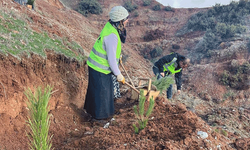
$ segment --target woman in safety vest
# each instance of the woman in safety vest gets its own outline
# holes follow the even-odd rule
[[[153,70],[154,74],[156,75],[158,80],[162,78],[163,77],[173,74],[175,75],[175,79],[177,87],[177,92],[179,95],[181,91],[182,79],[182,69],[186,68],[188,67],[190,63],[190,59],[186,58],[186,57],[181,55],[177,53],[172,53],[169,55],[167,55],[161,58],[156,62],[154,63]],[[167,98],[170,99],[172,98],[172,83],[167,90]]]
[[[124,84],[126,80],[119,69],[118,64],[121,53],[121,43],[125,43],[126,37],[126,30],[125,28],[128,21],[129,12],[125,8],[121,6],[114,6],[109,13],[110,20],[106,24],[100,34],[91,51],[87,62],[89,74],[88,87],[86,96],[85,100],[84,109],[91,115],[93,119],[106,119],[112,117],[114,114],[114,86],[112,80],[112,75],[115,75],[118,81]]]

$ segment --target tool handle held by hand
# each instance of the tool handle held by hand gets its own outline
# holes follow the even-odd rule
[[[131,79],[123,65],[121,58],[120,59],[120,63],[122,67],[130,81],[133,87],[135,88],[135,87]]]
[[[126,86],[127,85],[139,94],[140,94],[140,91],[138,90],[134,87],[125,81]]]

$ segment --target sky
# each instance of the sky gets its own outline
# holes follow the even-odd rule
[[[228,5],[232,0],[155,0],[157,1],[164,5],[165,6],[170,6],[176,8],[198,8],[211,7],[215,5],[215,4]],[[233,0],[235,1],[240,1],[238,0]]]

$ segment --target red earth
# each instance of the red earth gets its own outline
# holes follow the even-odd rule
[[[166,100],[163,96],[159,96],[155,101],[155,106],[145,129],[136,134],[132,125],[136,122],[133,106],[138,104],[138,100],[134,100],[130,99],[132,90],[125,86],[121,86],[122,94],[122,98],[115,100],[115,114],[112,121],[106,119],[110,124],[107,128],[103,128],[105,124],[97,122],[90,121],[90,117],[86,114],[82,108],[84,103],[87,85],[87,68],[84,62],[73,61],[62,55],[53,53],[53,51],[46,51],[47,58],[45,59],[33,53],[30,57],[22,57],[21,60],[11,56],[0,55],[0,80],[1,84],[0,89],[0,150],[24,150],[29,149],[26,133],[29,129],[26,123],[28,112],[26,103],[27,99],[24,92],[27,87],[33,90],[38,86],[52,85],[54,93],[52,95],[49,103],[50,107],[51,123],[49,131],[49,135],[53,135],[52,140],[52,148],[60,150],[63,149],[108,149],[112,150],[119,149],[167,149],[174,150],[185,149],[189,150],[208,149],[220,149],[224,150],[237,149],[250,149],[249,138],[243,138],[239,135],[232,132],[227,132],[227,136],[217,132],[216,128],[210,125],[200,117],[204,113],[192,111],[177,98],[174,98],[171,102]],[[36,6],[36,11],[32,11],[9,0],[4,0],[0,2],[0,7],[7,12],[12,9],[21,14],[23,13],[32,18],[33,22],[28,22],[31,28],[37,32],[46,31],[52,35],[55,34],[76,41],[84,48],[87,55],[100,31],[98,28],[106,20],[100,20],[96,17],[89,20],[72,10],[63,6],[58,0],[45,0],[37,1]],[[151,66],[150,62],[146,60],[135,51],[129,51],[137,45],[130,40],[130,46],[125,46],[125,50],[129,50],[124,53],[132,55],[125,64],[129,74],[133,74],[132,80],[136,80],[140,77],[152,77]],[[186,92],[195,93],[199,91],[205,90],[206,85],[201,85],[189,84],[195,87],[196,91],[192,91],[191,87],[185,87]],[[201,72],[188,78],[199,82],[205,80]],[[215,84],[217,91],[208,90],[208,94],[214,92],[224,92],[225,88]],[[186,15],[194,13],[197,10],[178,10]],[[197,109],[201,110],[206,113],[207,105],[197,105]],[[199,131],[206,132],[208,137],[203,139],[198,134]],[[101,4],[107,8],[112,7],[113,3],[109,2]],[[135,25],[141,24],[143,22],[137,21],[130,24],[131,29]],[[162,13],[166,17],[175,15],[170,13],[166,14]],[[141,38],[137,37],[134,41],[140,42]],[[170,30],[174,33],[171,29],[176,25],[171,24]],[[185,23],[181,22],[177,26],[181,26]],[[137,34],[133,30],[130,35]],[[204,68],[208,73],[210,68]],[[123,1],[116,1],[117,4]],[[244,129],[244,131],[249,131],[249,129]],[[186,71],[187,72],[196,67]]]

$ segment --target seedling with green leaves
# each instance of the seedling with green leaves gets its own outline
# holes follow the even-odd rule
[[[44,90],[43,94],[40,86],[37,88],[35,93],[33,94],[30,88],[24,92],[28,99],[27,105],[29,110],[29,115],[28,119],[27,124],[30,128],[30,132],[27,133],[30,143],[29,142],[30,149],[35,150],[50,150],[52,145],[51,142],[52,135],[50,138],[48,135],[50,123],[48,112],[49,112],[48,104],[51,94],[51,90],[53,89],[49,86],[47,86]]]
[[[144,114],[145,104],[146,97],[144,95],[144,91],[142,90],[140,90],[139,103],[139,113],[137,107],[138,106],[134,105],[134,110],[138,125],[140,126],[138,128],[136,124],[133,124],[134,129],[136,134],[138,134],[140,130],[144,129],[146,126],[148,122],[148,119],[152,112],[154,107],[154,102],[153,97],[150,98],[148,110],[147,110],[146,114]]]
[[[157,90],[161,92],[160,93],[161,95],[162,91],[166,91],[170,85],[174,83],[173,77],[169,76],[166,76],[158,80],[155,78],[152,80],[152,84],[156,86]]]

